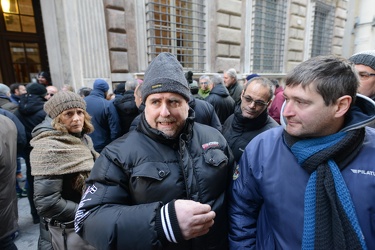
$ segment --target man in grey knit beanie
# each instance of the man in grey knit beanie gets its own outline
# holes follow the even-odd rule
[[[75,224],[76,232],[97,249],[107,249],[110,240],[110,249],[207,249],[224,250],[228,249],[228,236],[226,228],[228,224],[226,206],[226,192],[233,170],[235,161],[228,144],[223,135],[215,128],[195,122],[194,110],[189,106],[190,91],[181,65],[173,54],[161,52],[150,64],[145,73],[144,81],[140,88],[143,101],[145,105],[144,112],[140,114],[137,127],[105,147],[95,164],[86,183],[88,187],[76,213]],[[98,236],[97,228],[105,228]]]
[[[369,51],[365,51],[357,53],[350,57],[349,60],[354,63],[360,77],[360,86],[358,90],[359,93],[371,98],[371,99],[375,100],[375,50],[367,50]]]
[[[142,99],[144,103],[147,97],[151,94],[155,93],[170,92],[179,94],[185,98],[188,101],[190,97],[190,92],[186,78],[181,65],[177,59],[173,54],[169,53],[162,53],[155,57],[148,67],[145,73],[144,82],[141,87]]]
[[[358,94],[359,93],[368,97],[375,101],[375,50],[367,50],[369,51],[364,51],[355,54],[348,59],[355,64],[355,67],[358,72],[360,80],[360,85],[358,90]],[[375,128],[375,122],[368,126]]]

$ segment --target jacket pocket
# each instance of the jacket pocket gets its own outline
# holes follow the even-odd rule
[[[160,181],[167,177],[170,173],[170,170],[167,164],[159,162],[147,162],[133,168],[132,178],[138,178],[140,177],[145,178],[149,178],[154,179]]]
[[[228,163],[228,158],[221,149],[215,148],[210,148],[204,152],[204,156],[205,162],[209,165],[216,167],[226,166]]]
[[[133,168],[130,182],[129,187],[133,203],[136,204],[142,204],[161,201],[165,204],[174,198],[171,199],[171,195],[175,195],[172,197],[179,197],[174,193],[178,191],[178,189],[173,179],[169,177],[173,174],[170,169],[166,163],[151,162],[147,162],[137,166]]]

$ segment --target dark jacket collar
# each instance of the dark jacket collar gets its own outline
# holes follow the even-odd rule
[[[253,119],[248,119],[250,118],[243,117],[241,107],[240,105],[237,105],[235,109],[233,123],[232,121],[232,126],[233,130],[240,132],[257,130],[263,127],[267,122],[268,114],[267,109],[266,109],[257,117]]]

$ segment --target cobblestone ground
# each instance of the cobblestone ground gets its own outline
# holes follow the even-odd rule
[[[15,241],[16,246],[20,250],[37,250],[37,245],[39,234],[39,224],[33,224],[32,215],[31,217],[29,203],[27,197],[18,198],[18,208],[19,218],[18,222],[19,228],[19,234]],[[26,177],[26,167],[23,161],[22,163],[22,172],[24,177]],[[25,182],[19,182],[22,188],[25,184]]]
[[[16,246],[20,250],[37,250],[37,245],[39,234],[39,224],[33,224],[32,217],[30,213],[30,208],[28,200],[25,196],[24,198],[19,198],[18,201],[19,220],[18,223],[20,231],[18,236],[15,241]]]

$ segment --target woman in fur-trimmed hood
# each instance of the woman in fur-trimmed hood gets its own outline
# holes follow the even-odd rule
[[[31,166],[31,171],[34,178],[34,202],[39,215],[49,222],[48,226],[52,237],[52,243],[55,249],[59,249],[57,242],[61,241],[61,238],[57,238],[53,233],[53,227],[57,225],[73,229],[73,221],[81,196],[87,178],[93,166],[95,160],[99,154],[94,150],[92,140],[87,134],[93,131],[93,127],[90,121],[92,119],[86,111],[86,103],[79,95],[68,91],[61,91],[56,94],[44,105],[44,109],[48,116],[45,121],[38,125],[33,131],[33,138],[30,143],[33,148],[30,156]],[[81,240],[77,234],[78,239],[74,239],[74,244],[77,244],[76,240]],[[67,243],[69,247],[69,237]]]

